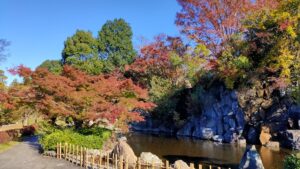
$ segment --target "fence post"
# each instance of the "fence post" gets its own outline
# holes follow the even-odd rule
[[[89,164],[88,153],[88,148],[85,148],[85,162],[86,160],[85,164],[85,168],[88,169]]]
[[[64,158],[67,159],[67,143],[65,143],[64,150]]]
[[[71,159],[72,149],[72,144],[69,144],[68,158],[68,161],[72,162],[71,161],[72,157]]]
[[[94,163],[95,161],[94,151],[92,154],[92,169],[94,169],[95,165]]]
[[[194,164],[192,163],[190,163],[190,169],[194,169]]]
[[[61,160],[62,156],[62,145],[60,141],[59,146],[59,157]]]
[[[109,153],[107,153],[106,156],[106,161],[107,169],[109,168]]]
[[[138,169],[141,169],[141,161],[139,157],[138,158],[137,160],[138,164]]]
[[[102,162],[102,153],[103,152],[99,151],[100,152],[99,157],[99,168],[101,168]]]
[[[86,167],[87,162],[86,161],[86,148],[84,146],[83,151],[83,167]]]
[[[82,158],[83,154],[83,149],[81,145],[80,148],[80,152],[79,163],[81,168],[83,165],[83,156]]]
[[[115,153],[115,168],[118,169],[118,157]]]
[[[125,165],[125,169],[128,169],[128,157],[126,157]]]
[[[169,169],[169,161],[167,159],[166,164],[166,169]]]
[[[56,158],[59,158],[59,143],[57,143],[56,150]]]
[[[151,168],[154,169],[154,160],[152,160],[151,164]]]
[[[119,164],[120,167],[118,168],[123,169],[123,156],[120,156],[119,163]]]
[[[76,158],[75,149],[75,145],[73,145],[72,159],[72,163],[75,163],[76,165]]]
[[[70,153],[71,147],[69,143],[67,143],[67,161],[69,161],[70,157]]]
[[[78,159],[79,153],[79,148],[77,144],[76,149],[76,153],[75,162],[76,166],[78,164],[80,164],[79,160],[80,162],[80,156]]]

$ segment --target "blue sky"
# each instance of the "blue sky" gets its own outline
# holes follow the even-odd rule
[[[11,44],[8,48],[9,56],[6,61],[0,64],[0,69],[4,70],[22,64],[33,69],[47,59],[60,59],[64,40],[69,36],[75,33],[76,29],[91,30],[96,37],[98,31],[107,20],[111,20],[115,18],[124,18],[131,26],[134,34],[133,39],[136,48],[140,45],[143,38],[150,40],[156,35],[162,33],[174,36],[179,35],[178,29],[174,23],[176,14],[180,9],[180,7],[175,0],[0,0],[0,39],[3,38],[11,42]],[[9,84],[15,77],[7,73],[5,74],[9,77],[8,82]]]

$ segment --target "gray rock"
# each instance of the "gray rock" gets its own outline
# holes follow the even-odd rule
[[[292,148],[298,150],[300,150],[300,130],[287,130],[288,138],[288,139],[291,143]]]
[[[190,168],[187,164],[186,162],[185,164],[185,162],[181,160],[176,160],[178,161],[175,161],[174,165],[174,169],[190,169]]]
[[[212,138],[214,135],[214,133],[212,129],[210,128],[203,128],[202,131],[202,138],[205,139],[212,139]]]
[[[54,151],[46,151],[43,153],[45,156],[56,157],[56,152]]]
[[[145,163],[150,164],[154,164],[156,166],[161,166],[163,163],[161,159],[159,159],[159,157],[155,155],[150,152],[142,152],[140,156],[140,159],[142,163],[147,164]]]
[[[125,141],[126,143],[127,139],[125,136],[121,136],[123,137],[118,138],[119,143],[121,141]]]
[[[216,135],[212,137],[212,140],[218,142],[223,142],[223,137],[219,135]]]
[[[241,138],[239,139],[238,140],[238,144],[241,146],[246,146],[246,139]]]
[[[239,169],[264,169],[261,158],[254,145],[250,146],[247,146],[246,150],[239,165]]]
[[[137,158],[132,149],[125,141],[119,141],[111,153],[112,154],[119,156],[117,157],[123,156],[124,159],[128,159],[129,168],[134,168],[137,160]]]

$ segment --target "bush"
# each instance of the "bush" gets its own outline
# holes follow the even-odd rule
[[[59,129],[55,127],[46,121],[42,121],[38,123],[37,131],[35,132],[39,135],[43,135],[41,136],[46,135],[47,135],[52,133],[58,130]]]
[[[0,144],[5,143],[6,143],[12,140],[12,138],[8,133],[4,131],[5,132],[0,132]]]
[[[296,157],[298,156],[294,155],[289,155],[291,156],[287,156],[284,161],[284,169],[300,169],[300,159]]]
[[[102,138],[98,136],[90,135],[86,136],[75,132],[71,130],[59,130],[47,135],[41,137],[40,142],[44,150],[55,150],[58,143],[67,143],[94,149],[99,149],[101,148],[103,143],[103,139]]]
[[[104,140],[108,140],[106,139],[110,138],[111,134],[111,131],[107,129],[99,127],[94,127],[92,128],[84,128],[79,130],[79,133],[85,135],[92,135],[99,136]]]

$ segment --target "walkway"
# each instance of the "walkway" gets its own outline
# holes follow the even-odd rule
[[[40,147],[37,141],[37,137],[29,137],[21,143],[6,151],[2,153],[0,153],[0,169],[78,169],[80,168],[64,160],[60,160],[50,157],[45,157],[40,154],[39,153]]]

